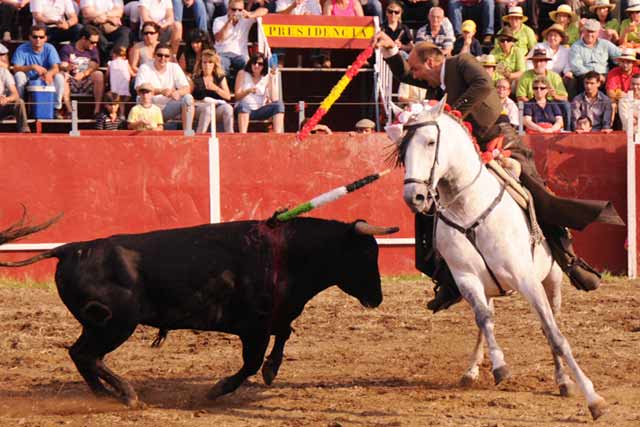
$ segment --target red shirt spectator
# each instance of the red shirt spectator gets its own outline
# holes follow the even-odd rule
[[[635,49],[624,48],[621,55],[614,60],[620,65],[610,70],[607,76],[606,83],[606,90],[607,94],[612,100],[616,101],[622,98],[631,88],[631,79],[634,74],[640,73],[640,68],[636,59],[636,54]]]

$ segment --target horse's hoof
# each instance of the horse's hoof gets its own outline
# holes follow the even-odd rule
[[[507,365],[504,365],[498,368],[497,368],[492,371],[494,377],[495,385],[499,384],[506,379],[510,378],[510,373],[508,368]]]
[[[598,398],[600,399],[589,405],[589,409],[592,416],[593,420],[596,420],[606,412],[607,405],[606,401],[602,398]]]
[[[571,382],[567,382],[569,383],[560,384],[559,387],[560,396],[563,397],[572,397],[576,395],[576,387],[575,383]]]
[[[460,382],[460,386],[464,388],[468,388],[473,386],[476,382],[476,378],[470,375],[466,374],[461,377]]]
[[[261,373],[262,371],[262,376],[265,384],[270,386],[275,378],[276,377],[276,373],[274,371],[271,366],[266,363],[265,363],[262,368]]]

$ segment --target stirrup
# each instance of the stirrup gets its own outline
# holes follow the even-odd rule
[[[567,265],[566,273],[569,277],[571,284],[579,290],[586,291],[591,291],[595,290],[600,286],[601,274],[582,259],[576,257]]]

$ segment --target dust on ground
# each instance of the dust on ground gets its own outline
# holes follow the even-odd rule
[[[496,335],[513,377],[496,388],[486,357],[478,384],[466,390],[458,385],[477,333],[470,309],[464,302],[445,312],[432,315],[424,306],[432,291],[425,278],[386,278],[383,283],[385,300],[378,309],[367,310],[335,287],[317,296],[294,323],[295,332],[285,348],[285,359],[273,386],[265,386],[259,374],[234,393],[212,402],[204,397],[215,381],[236,371],[241,365],[241,350],[237,337],[214,332],[172,331],[162,349],[149,348],[157,330],[141,326],[127,342],[105,359],[108,366],[131,382],[146,408],[132,411],[116,401],[94,399],[65,350],[80,335],[80,327],[60,301],[54,288],[0,287],[0,426],[115,426],[160,427],[177,426],[388,426],[551,427],[593,424],[583,396],[561,398],[554,382],[551,354],[535,317],[519,295],[496,301]],[[594,293],[579,292],[565,283],[561,329],[571,344],[575,357],[609,405],[608,411],[596,424],[614,427],[640,427],[640,377],[638,363],[640,348],[640,281],[613,280]]]

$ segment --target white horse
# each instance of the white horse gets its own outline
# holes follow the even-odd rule
[[[472,306],[479,332],[470,365],[461,382],[466,385],[477,380],[483,356],[483,340],[487,341],[495,384],[510,376],[503,353],[495,339],[492,298],[514,291],[521,293],[539,316],[544,334],[549,342],[555,362],[555,379],[562,395],[568,395],[575,385],[564,371],[563,358],[586,398],[593,420],[604,414],[606,402],[594,389],[593,385],[575,360],[568,342],[560,332],[555,317],[560,312],[562,271],[554,261],[547,243],[532,244],[527,215],[505,191],[502,185],[483,165],[475,149],[468,131],[455,117],[443,112],[446,96],[437,106],[417,110],[405,124],[403,129],[396,129],[396,138],[406,131],[404,138],[397,138],[398,161],[405,166],[404,199],[413,212],[426,213],[435,202],[438,214],[434,245],[447,262],[463,298]],[[388,132],[393,140],[394,132]]]

